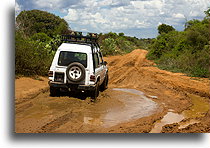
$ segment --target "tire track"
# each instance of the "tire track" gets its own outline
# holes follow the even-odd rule
[[[62,125],[68,122],[75,117],[73,113],[72,114],[72,110],[70,113],[65,114],[62,116],[61,116],[54,120],[48,123],[41,127],[41,129],[36,132],[38,133],[51,133],[56,129],[60,127]]]

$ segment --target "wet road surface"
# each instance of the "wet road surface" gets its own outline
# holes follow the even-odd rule
[[[149,116],[156,112],[158,108],[158,104],[153,101],[145,96],[143,92],[133,89],[117,88],[109,89],[100,95],[96,102],[92,102],[89,98],[84,99],[65,96],[59,97],[49,97],[49,92],[43,93],[39,95],[31,101],[25,103],[19,106],[16,111],[16,132],[73,132],[80,129],[81,127],[86,128],[87,126],[89,131],[92,127],[92,129],[101,128],[107,128],[115,125],[144,117]]]
[[[113,108],[110,108],[106,110],[100,111],[99,112],[95,110],[89,109],[87,111],[84,118],[85,118],[85,123],[91,124],[95,124],[97,123],[102,126],[107,127],[113,126],[117,124],[135,119],[141,118],[147,116],[149,116],[155,112],[158,106],[155,102],[149,99],[145,96],[143,92],[133,89],[117,88],[112,89],[114,92],[111,98],[118,99],[116,100],[120,101],[120,105]],[[98,115],[99,116],[94,117],[94,115]]]

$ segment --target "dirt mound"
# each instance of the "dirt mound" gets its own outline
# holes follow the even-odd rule
[[[26,101],[31,99],[31,98],[35,97],[40,93],[45,91],[48,90],[48,78],[44,77],[28,78],[30,77],[22,77],[15,80],[15,99],[16,97],[15,103],[17,104],[22,103]]]
[[[141,81],[143,75],[142,72],[144,71],[140,71],[141,66],[142,67],[151,66],[155,64],[150,61],[148,61],[145,57],[148,51],[144,50],[137,49],[130,53],[122,56],[115,56],[106,58],[104,59],[108,61],[110,79],[110,83],[109,83],[111,87],[115,87],[117,85],[121,87],[126,87],[130,88],[130,86],[131,84],[133,89],[134,88],[138,86]]]
[[[146,56],[147,52],[148,51],[144,50],[137,49],[128,54],[121,56],[116,56],[105,58],[109,63],[109,66],[124,67],[130,67],[137,66],[139,67],[152,65],[155,63],[150,62],[152,61],[147,60],[145,56]]]

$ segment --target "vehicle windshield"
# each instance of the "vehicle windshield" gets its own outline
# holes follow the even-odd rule
[[[65,51],[61,51],[59,56],[58,65],[61,66],[67,66],[72,63],[74,62],[78,62],[82,64],[86,69],[87,67],[87,55],[86,53],[74,52]]]

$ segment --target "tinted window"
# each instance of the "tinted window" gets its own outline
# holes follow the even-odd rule
[[[74,62],[78,62],[82,64],[86,69],[87,65],[87,55],[86,53],[72,52],[65,51],[61,51],[59,56],[58,65],[61,66],[67,66],[72,63]]]
[[[99,63],[102,64],[103,62],[102,55],[100,51],[99,53]]]
[[[98,54],[96,53],[94,53],[94,56],[95,68],[99,67],[99,61]]]

